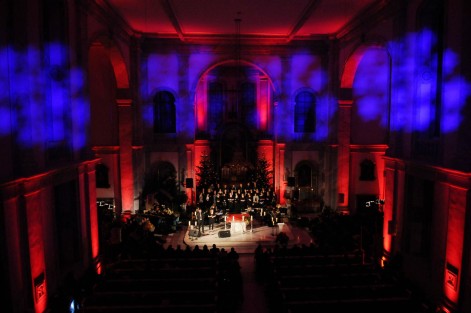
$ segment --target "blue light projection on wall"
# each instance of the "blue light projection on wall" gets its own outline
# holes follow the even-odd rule
[[[87,130],[89,126],[89,103],[85,96],[86,76],[81,68],[70,68],[67,47],[59,43],[46,44],[43,51],[33,48],[23,51],[4,46],[0,53],[0,136],[7,136],[13,134],[16,141],[23,147],[41,146],[46,141],[59,141],[72,139],[74,149],[84,148],[87,142]],[[360,114],[366,121],[377,118],[381,118],[381,126],[388,127],[384,112],[390,110],[390,126],[391,131],[406,130],[423,130],[427,128],[435,115],[430,104],[436,86],[432,83],[428,84],[418,84],[419,79],[436,82],[437,65],[432,61],[436,56],[430,56],[429,48],[435,39],[431,32],[425,31],[419,33],[409,35],[405,40],[388,43],[388,50],[392,51],[393,59],[391,81],[392,91],[390,108],[385,110],[377,105],[378,101],[383,104],[386,98],[384,93],[374,94],[375,90],[371,90],[372,82],[376,85],[387,84],[388,77],[385,73],[372,70],[362,73],[362,77],[358,79],[356,87],[368,90],[358,102]],[[456,131],[463,119],[462,110],[471,92],[471,84],[459,75],[459,56],[451,50],[445,50],[443,54],[443,67],[441,113],[441,133]],[[318,97],[316,114],[319,122],[311,140],[324,140],[328,134],[328,127],[336,106],[335,96],[325,93],[325,83]],[[189,108],[195,100],[192,96],[194,92],[188,91],[186,95],[187,104],[177,96],[178,118],[185,119],[185,131],[190,132],[194,129],[194,111]],[[179,70],[167,76],[171,83],[170,87],[162,77],[158,77],[157,86],[180,90]],[[152,108],[151,101],[143,107],[144,124],[152,125]],[[203,55],[203,65],[191,65],[191,73],[203,72],[201,67],[208,66],[211,58],[207,55]],[[365,62],[375,69],[374,53],[366,56]],[[291,99],[282,99],[278,102],[288,110],[292,103]],[[148,71],[163,66],[154,59],[155,63],[148,63]],[[326,82],[325,73],[315,74]],[[196,81],[190,81],[191,88],[196,88]],[[278,123],[292,123],[292,121],[278,120]],[[281,87],[286,83],[276,82]],[[141,87],[142,92],[149,86]],[[381,62],[380,68],[386,68]],[[47,61],[42,64],[44,56]]]
[[[389,49],[394,52],[393,64],[392,87],[393,93],[392,98],[390,131],[426,131],[434,121],[436,115],[434,102],[435,100],[438,66],[435,61],[437,57],[436,52],[430,49],[436,41],[434,34],[429,29],[418,33],[410,34],[405,40],[388,43]],[[471,92],[470,83],[458,74],[459,70],[459,58],[457,54],[448,49],[443,52],[442,69],[442,90],[440,118],[441,132],[443,134],[452,132],[458,129],[463,118],[462,111]]]
[[[458,76],[456,69],[459,65],[458,56],[451,51],[445,51],[443,57],[443,70],[441,110],[440,115],[435,114],[432,103],[436,86],[432,83],[417,83],[421,80],[436,82],[437,65],[433,61],[436,57],[429,55],[435,39],[431,32],[424,31],[419,33],[409,35],[406,39],[388,43],[382,50],[377,48],[367,52],[363,57],[360,68],[356,74],[354,88],[356,109],[361,119],[369,123],[373,122],[383,129],[394,131],[420,131],[428,129],[436,116],[441,116],[441,133],[456,131],[462,119],[461,111],[470,92],[469,83],[463,78]],[[337,103],[335,96],[328,93],[327,83],[329,79],[319,66],[306,66],[306,58],[292,58],[291,67],[296,68],[299,73],[308,67],[311,74],[307,77],[305,73],[300,78],[310,83],[303,87],[311,87],[312,77],[316,77],[316,92],[318,96],[316,110],[316,133],[302,134],[302,138],[314,141],[327,140],[329,131],[336,131],[328,128],[336,115]],[[278,105],[274,110],[278,117],[273,126],[279,138],[289,140],[301,136],[292,132],[291,112],[294,102],[291,98],[296,95],[275,95]],[[204,68],[211,64],[209,55],[203,55],[201,64],[196,64],[199,57],[193,56],[188,72],[194,74],[190,79],[198,79]],[[193,126],[198,114],[206,114],[209,119],[211,112],[196,112],[189,110],[187,104],[178,101],[178,94],[177,101],[181,104],[178,118],[191,122],[187,124]],[[282,89],[293,84],[293,77],[288,75],[290,82],[276,81],[284,75],[276,75],[273,82]],[[259,64],[262,68],[270,67],[269,73],[273,73],[282,65],[272,60],[273,63]],[[148,106],[143,110],[146,123],[151,124],[152,109]],[[148,63],[149,69],[163,66],[154,58],[152,64]],[[163,76],[159,80],[160,87],[169,87]],[[175,77],[168,76],[170,85],[174,85]],[[196,82],[192,81],[191,88],[195,89]],[[196,99],[188,98],[189,105]],[[212,115],[219,115],[216,109]],[[299,64],[292,64],[299,59]],[[189,126],[188,133],[193,132]],[[219,101],[212,99],[214,104]],[[389,57],[388,52],[394,57]],[[427,71],[422,70],[427,66]]]
[[[292,77],[290,82],[284,82],[280,85],[289,86],[298,86],[298,89],[290,96],[294,99],[287,99],[283,105],[285,107],[279,122],[287,125],[278,129],[280,136],[285,140],[295,140],[301,136],[303,140],[314,141],[325,141],[328,137],[330,131],[335,131],[329,127],[337,109],[336,100],[328,91],[329,76],[322,66],[322,59],[318,56],[312,56],[309,51],[302,51],[291,58],[291,73],[287,76]],[[316,115],[315,132],[297,133],[294,132],[294,118],[290,120],[294,107],[295,99],[299,91],[306,88],[311,89],[314,93],[316,98],[315,117]]]
[[[458,70],[459,63],[458,60],[458,56],[453,52],[449,50],[445,50],[443,61],[443,74],[444,78],[443,83],[442,112],[442,132],[447,133],[454,131],[459,127],[463,119],[461,112],[465,105],[467,99],[471,94],[471,84],[462,77],[455,74]]]
[[[9,93],[9,88],[10,90],[8,77],[9,69],[9,56],[8,49],[1,49],[0,52],[0,114],[0,135],[4,135],[8,134],[11,128],[11,124],[10,105],[8,100],[10,92]]]
[[[389,113],[388,103],[389,95],[389,57],[384,49],[370,48],[364,55],[358,67],[353,86],[354,108],[357,113],[361,116],[364,122],[370,122],[374,121],[384,128],[388,127]]]
[[[51,106],[47,113],[49,119],[47,125],[49,128],[49,132],[47,136],[49,141],[58,142],[65,140],[68,133],[67,126],[68,110],[70,110],[70,101],[68,95],[68,85],[70,82],[67,76],[66,58],[67,54],[66,47],[56,43],[52,43],[46,47],[45,51],[49,61],[46,69],[44,72],[46,76],[44,79],[45,84],[44,89],[46,96],[46,107]]]
[[[76,68],[70,68],[68,52],[68,47],[59,43],[51,43],[44,46],[43,50],[31,47],[23,51],[10,47],[5,47],[0,50],[0,136],[11,136],[21,148],[38,147],[52,145],[56,142],[72,141],[73,149],[78,150],[86,146],[87,142],[87,130],[89,126],[89,103],[84,94],[86,79],[82,69]]]

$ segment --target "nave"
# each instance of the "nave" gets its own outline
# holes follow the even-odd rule
[[[219,230],[229,227],[221,222],[213,231],[206,230],[203,236],[192,238],[189,234],[191,229],[185,225],[165,237],[164,242],[135,255],[118,254],[117,258],[105,266],[103,275],[97,280],[90,292],[83,300],[80,311],[88,313],[135,312],[181,312],[186,309],[195,312],[227,312],[288,313],[312,311],[319,312],[339,312],[354,308],[364,312],[405,312],[414,313],[431,312],[419,296],[400,277],[400,271],[391,264],[384,269],[364,257],[360,250],[348,251],[339,247],[321,248],[315,241],[308,227],[295,219],[276,228],[259,225],[240,234],[224,238],[218,236]],[[281,234],[289,239],[285,242],[280,241]]]

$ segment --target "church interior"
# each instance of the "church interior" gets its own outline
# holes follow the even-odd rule
[[[466,31],[471,29],[471,2],[463,0],[201,0],[19,0],[0,2],[1,77],[0,142],[5,151],[0,154],[0,231],[2,311],[14,313],[97,312],[256,312],[260,313],[333,312],[357,309],[362,312],[451,313],[471,312],[471,67],[471,42]],[[253,266],[253,277],[239,272]]]

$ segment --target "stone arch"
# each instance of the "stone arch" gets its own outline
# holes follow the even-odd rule
[[[99,46],[106,51],[113,69],[114,75],[116,80],[116,84],[118,89],[128,89],[130,85],[128,72],[124,58],[116,43],[111,39],[107,36],[103,35],[99,35],[91,42],[90,48]]]
[[[241,59],[241,60],[228,59],[214,63],[207,67],[201,74],[199,78],[196,83],[195,89],[197,89],[204,79],[211,71],[217,67],[221,66],[230,65],[236,65],[252,67],[261,72],[268,78],[270,85],[273,90],[274,94],[278,93],[280,89],[276,84],[271,78],[271,75],[267,71],[256,64],[252,62],[245,60]]]
[[[241,68],[245,70],[245,75],[250,76],[250,73],[260,73],[259,77],[258,88],[263,91],[256,95],[255,103],[257,106],[255,109],[257,121],[252,123],[262,131],[269,131],[273,109],[277,91],[271,78],[266,71],[254,63],[243,60],[225,60],[211,65],[202,73],[196,83],[194,99],[195,105],[195,124],[197,134],[205,136],[213,130],[215,125],[209,119],[211,116],[208,93],[208,84],[214,76],[218,69],[231,68]],[[226,99],[222,100],[226,116],[230,116],[230,112],[237,110],[230,110],[231,106],[234,102],[230,101],[230,91],[225,94]],[[229,74],[227,77],[235,77]],[[225,77],[224,74],[219,77]]]
[[[90,45],[88,53],[89,65],[88,71],[90,84],[89,88],[90,96],[90,112],[91,140],[92,144],[100,146],[117,144],[119,119],[118,108],[118,97],[125,98],[128,93],[129,85],[129,81],[127,72],[123,57],[114,43],[110,39],[99,37]]]
[[[353,52],[348,58],[346,62],[341,76],[340,85],[341,89],[351,89],[353,86],[354,79],[358,69],[358,67],[365,54],[372,49],[382,49],[387,50],[383,44],[377,43],[368,43],[370,44],[365,44],[358,47]]]

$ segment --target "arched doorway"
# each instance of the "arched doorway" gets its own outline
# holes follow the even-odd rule
[[[310,161],[305,160],[298,163],[295,168],[295,178],[296,184],[293,197],[299,210],[320,211],[323,207],[323,196],[319,188],[320,176],[319,166]]]

